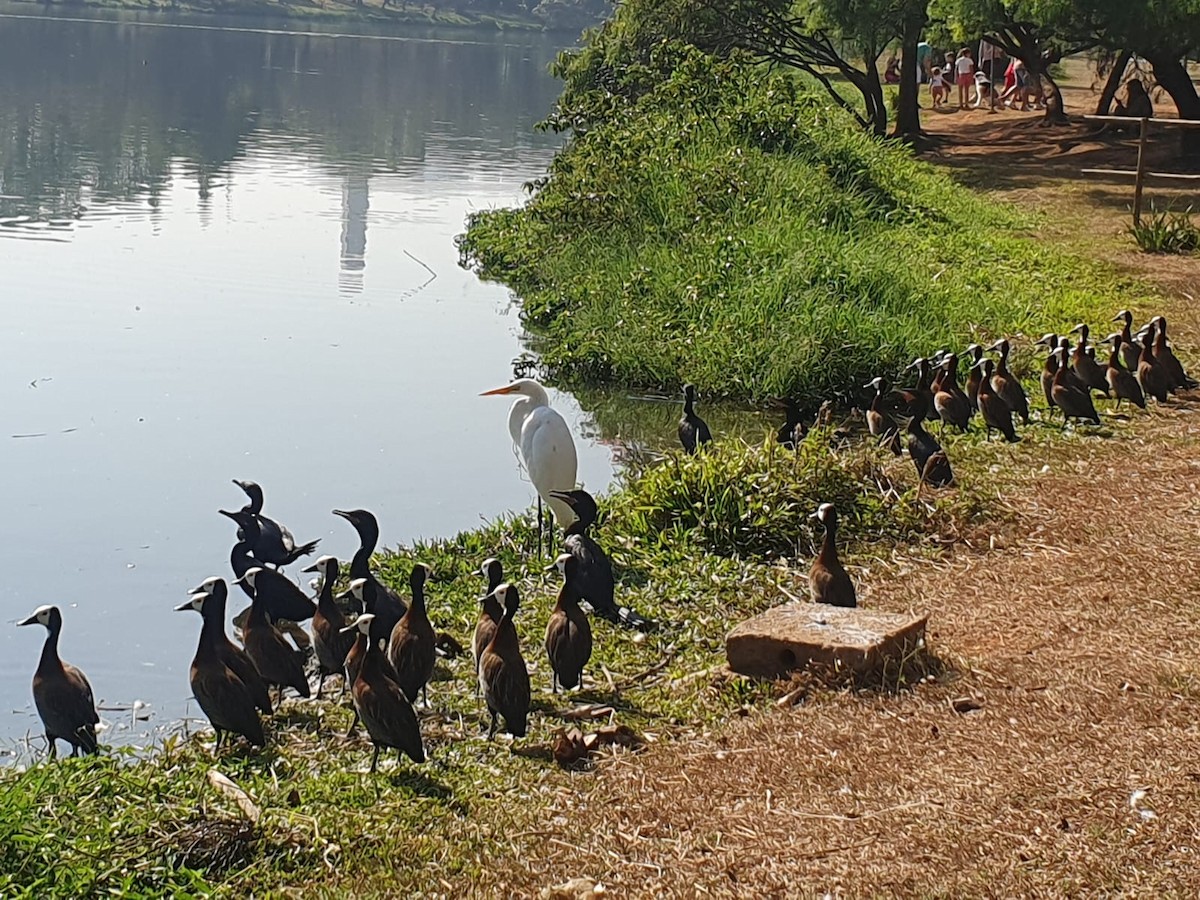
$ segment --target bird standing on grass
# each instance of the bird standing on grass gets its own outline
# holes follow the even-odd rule
[[[978,365],[982,376],[977,400],[981,414],[985,424],[985,440],[990,440],[990,431],[996,429],[1010,442],[1015,443],[1021,439],[1016,435],[1012,419],[1013,409],[997,389],[997,382],[992,378],[993,366],[992,360],[984,358]],[[1010,384],[1016,383],[1015,379],[1010,378],[1006,382]],[[1064,362],[1060,368],[1065,368]]]
[[[427,707],[426,686],[433,673],[436,657],[436,636],[426,611],[425,588],[429,573],[428,567],[418,562],[413,566],[410,576],[411,602],[405,614],[393,628],[387,646],[387,657],[395,673],[396,679],[411,703],[416,704],[418,692],[423,695]]]
[[[809,578],[812,599],[814,603],[821,603],[842,607],[857,607],[855,587],[838,558],[836,543],[837,515],[835,507],[830,503],[822,503],[810,517],[818,519],[824,527],[824,536],[820,550],[811,568]]]
[[[678,435],[683,448],[687,454],[692,455],[706,444],[712,441],[712,435],[706,422],[695,413],[696,388],[691,384],[686,384],[683,389],[684,395],[684,411],[678,427]]]
[[[503,583],[493,592],[495,597],[504,607],[504,614],[492,638],[481,654],[479,673],[480,687],[490,715],[489,740],[493,737],[498,726],[498,718],[503,717],[506,730],[515,737],[525,737],[527,730],[527,720],[531,698],[530,682],[527,667],[520,650],[519,639],[513,620],[521,602],[515,585]]]
[[[1106,370],[1106,380],[1113,395],[1117,400],[1115,408],[1119,410],[1122,399],[1127,400],[1142,409],[1146,408],[1145,397],[1135,375],[1121,364],[1123,342],[1120,333],[1113,333],[1103,340],[1112,344]]]
[[[481,573],[487,580],[487,589],[480,600],[481,608],[472,641],[472,653],[476,678],[476,692],[478,697],[478,678],[480,657],[484,648],[488,645],[505,611],[495,595],[496,588],[503,582],[503,570],[501,562],[494,558],[489,558],[481,565]]]
[[[350,654],[355,660],[351,692],[357,718],[366,727],[374,748],[370,773],[376,772],[380,751],[385,748],[396,749],[398,762],[404,754],[417,763],[425,762],[425,754],[418,720],[414,710],[401,687],[392,677],[383,653],[369,636],[373,617],[367,612],[345,630],[355,634],[355,644]]]
[[[1063,428],[1069,418],[1081,419],[1097,426],[1101,424],[1088,387],[1073,384],[1067,379],[1067,349],[1061,346],[1054,351],[1059,357],[1059,366],[1054,379],[1052,395],[1055,404],[1062,412],[1064,416]]]
[[[332,513],[350,522],[360,539],[360,546],[351,559],[349,574],[351,579],[364,579],[371,583],[366,592],[374,600],[373,607],[369,611],[376,616],[374,628],[388,636],[408,606],[399,594],[382,584],[370,570],[370,561],[379,539],[379,527],[375,515],[366,509],[344,510],[334,509]]]
[[[556,604],[547,623],[545,639],[545,647],[552,671],[552,693],[556,693],[559,685],[566,691],[582,685],[582,672],[591,656],[593,645],[593,636],[588,618],[579,605],[581,597],[578,590],[578,560],[570,554],[561,554],[547,570],[557,568],[564,580]]]
[[[57,757],[56,741],[63,740],[72,746],[71,757],[77,756],[81,750],[86,754],[98,753],[96,727],[99,721],[90,684],[81,670],[62,661],[58,653],[58,644],[62,626],[62,614],[57,606],[44,605],[19,622],[18,626],[41,624],[48,630],[39,662],[33,678],[32,687],[35,704],[44,727],[51,760]]]
[[[254,566],[239,580],[247,584],[253,593],[251,608],[243,628],[243,639],[246,651],[265,683],[279,687],[281,700],[283,687],[293,687],[303,699],[310,697],[311,690],[299,655],[284,638],[282,634],[272,623],[266,611],[265,605],[256,588],[258,576],[266,570]]]
[[[355,640],[354,635],[343,631],[347,624],[345,616],[335,601],[334,586],[339,574],[339,566],[336,557],[324,555],[302,571],[318,573],[320,580],[317,607],[312,619],[312,641],[318,662],[319,676],[317,694],[319,698],[325,682],[330,675],[343,675],[342,693],[346,689],[346,680],[344,676],[345,658]]]
[[[990,377],[990,382],[995,394],[1004,400],[1012,413],[1019,415],[1024,425],[1028,425],[1030,421],[1027,397],[1020,382],[1008,369],[1008,360],[1011,348],[1008,339],[1002,338],[988,349],[998,352],[999,358]]]
[[[518,395],[509,410],[508,426],[513,445],[517,448],[521,465],[528,473],[537,493],[538,549],[540,554],[543,531],[543,501],[550,510],[559,527],[567,528],[573,518],[570,508],[552,496],[555,491],[569,491],[575,488],[577,475],[577,454],[573,438],[564,418],[550,406],[548,394],[540,384],[532,379],[524,378],[484,392],[479,396]]]

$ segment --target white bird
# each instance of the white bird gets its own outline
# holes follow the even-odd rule
[[[549,495],[555,491],[569,491],[575,489],[577,473],[577,453],[570,429],[561,414],[550,407],[547,392],[537,381],[523,377],[504,386],[483,392],[480,396],[518,395],[509,412],[508,426],[522,466],[528,473],[538,495],[539,551],[541,538],[543,502],[548,506],[560,527],[566,528],[576,517],[569,505]]]

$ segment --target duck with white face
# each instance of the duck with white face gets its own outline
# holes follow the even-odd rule
[[[57,754],[56,742],[63,739],[72,746],[72,758],[82,751],[86,754],[98,753],[96,732],[99,721],[90,684],[81,670],[61,660],[58,654],[58,644],[63,622],[60,610],[55,606],[46,605],[40,607],[29,616],[18,622],[18,626],[40,624],[46,628],[47,634],[39,663],[33,678],[33,693],[36,707],[44,727],[50,758],[55,758]]]
[[[857,607],[857,600],[854,585],[841,563],[837,553],[836,538],[838,518],[834,504],[823,502],[809,518],[816,518],[824,527],[824,536],[820,550],[810,570],[810,589],[813,602],[843,607]]]

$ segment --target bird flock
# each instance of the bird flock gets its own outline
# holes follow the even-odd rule
[[[229,585],[220,575],[205,578],[176,609],[200,613],[201,631],[189,672],[191,692],[215,731],[217,749],[230,734],[261,748],[267,743],[262,717],[271,717],[287,689],[306,699],[314,694],[304,664],[310,651],[315,660],[318,698],[330,676],[341,676],[341,696],[349,689],[355,714],[350,733],[361,723],[375,748],[370,771],[388,748],[420,764],[426,759],[416,705],[429,706],[427,690],[439,653],[449,652],[428,616],[426,590],[432,573],[424,563],[412,566],[407,597],[384,585],[369,568],[380,535],[376,517],[366,509],[331,511],[354,527],[360,544],[345,570],[336,558],[325,554],[302,571],[315,574],[316,597],[310,597],[281,569],[316,551],[319,540],[298,544],[289,529],[263,514],[263,489],[252,481],[234,480],[250,501],[238,510],[218,510],[238,526],[229,560],[234,584],[250,598],[250,607],[232,621],[241,631],[241,647],[225,633]],[[538,494],[538,553],[543,541],[542,503],[563,531],[562,550],[546,571],[557,570],[563,582],[545,630],[544,649],[551,668],[551,692],[579,688],[593,649],[594,634],[586,609],[614,624],[648,631],[655,624],[617,601],[611,560],[589,532],[599,512],[594,497],[575,486],[576,454],[570,430],[538,382],[523,378],[483,395],[517,395],[509,414],[509,430],[520,461]],[[945,350],[908,366],[917,373],[914,387],[891,389],[881,375],[864,386],[875,391],[864,413],[870,435],[900,456],[902,432],[921,483],[945,487],[955,481],[946,451],[922,423],[934,419],[966,433],[978,412],[989,440],[994,430],[1009,442],[1019,442],[1014,417],[1028,426],[1031,408],[1021,382],[1009,370],[1010,341],[1002,338],[986,349],[973,343],[961,355],[971,362],[964,387],[958,383],[959,354]],[[1186,372],[1168,343],[1166,318],[1157,316],[1135,334],[1129,310],[1113,318],[1123,326],[1100,342],[1111,346],[1106,364],[1099,363],[1085,323],[1071,329],[1078,339],[1048,333],[1035,343],[1048,351],[1040,378],[1048,411],[1083,423],[1100,425],[1092,394],[1145,409],[1148,397],[1163,404],[1171,393],[1200,386]],[[522,604],[517,585],[505,581],[500,561],[489,557],[479,568],[486,585],[471,646],[478,693],[487,709],[489,741],[501,724],[515,738],[525,736],[532,697],[529,673],[514,620]],[[72,755],[97,752],[98,716],[88,678],[57,653],[64,619],[56,606],[41,606],[17,625],[44,625],[47,635],[33,681],[33,695],[53,759],[59,739],[72,746]],[[813,602],[856,607],[855,586],[837,557],[837,509],[824,502],[811,515],[824,527],[824,537],[808,578]],[[677,435],[686,454],[699,453],[714,438],[695,410],[696,390],[688,383]],[[788,399],[777,441],[794,447],[809,430],[797,403]],[[336,590],[344,574],[349,584]]]

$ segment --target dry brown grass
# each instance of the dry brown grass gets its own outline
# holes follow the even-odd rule
[[[543,828],[514,836],[505,856],[488,861],[482,891],[528,894],[581,876],[601,882],[618,896],[934,896],[1199,895],[1200,891],[1200,548],[1200,461],[1193,452],[1200,435],[1200,395],[1140,415],[1113,435],[990,450],[1001,464],[975,472],[1000,486],[1012,512],[990,541],[960,543],[939,560],[898,559],[870,567],[859,594],[873,608],[930,611],[931,644],[951,665],[939,680],[898,695],[817,692],[795,709],[748,713],[718,732],[656,745],[641,755],[618,752],[556,796]],[[1177,342],[1195,346],[1200,320],[1193,298],[1200,287],[1200,260],[1147,257],[1121,241],[1121,190],[1062,179],[1077,159],[992,184],[998,192],[1054,213],[1054,235],[1108,256],[1158,282]],[[991,130],[939,150],[943,159],[994,182],[984,168],[1023,156]],[[1010,120],[1011,142],[1029,141],[1029,123]],[[980,709],[960,715],[950,701],[965,696],[978,701]],[[1125,151],[1093,147],[1097,156]]]

